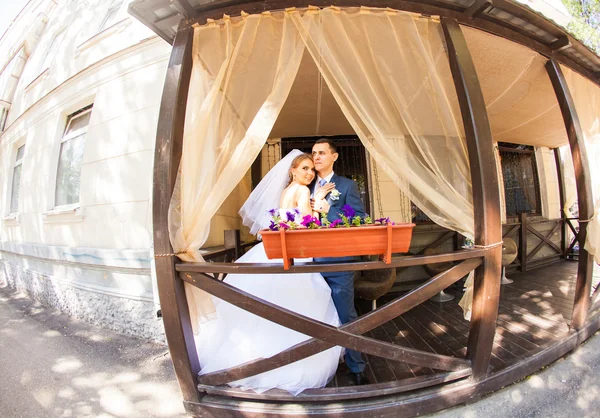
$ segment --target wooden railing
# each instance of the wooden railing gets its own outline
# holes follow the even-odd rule
[[[570,259],[578,259],[579,255],[579,251],[575,252],[574,248],[577,243],[581,246],[579,235],[579,228],[574,225],[573,221],[579,221],[579,217],[575,218],[564,218],[566,224],[573,233],[573,237],[570,242],[567,248],[565,248],[564,253],[565,258]]]
[[[367,337],[362,335],[419,305],[462,278],[481,264],[486,249],[473,249],[428,256],[407,256],[394,258],[390,265],[380,261],[352,262],[340,264],[298,263],[285,270],[280,263],[228,263],[224,262],[176,263],[176,269],[182,280],[238,307],[275,323],[304,334],[313,337],[267,359],[259,359],[234,367],[199,376],[199,390],[209,393],[218,393],[240,397],[244,394],[234,389],[215,388],[217,386],[265,372],[301,360],[337,345],[387,359],[448,371],[449,373],[426,376],[386,383],[385,388],[386,393],[397,393],[417,387],[423,387],[469,376],[472,372],[470,359],[459,358],[423,351]],[[369,270],[439,263],[451,261],[460,263],[435,276],[420,286],[371,312],[337,328],[278,306],[240,290],[220,280],[225,274],[281,274]],[[326,391],[327,400],[347,399],[350,392],[355,393],[357,388],[331,388]],[[359,397],[381,396],[382,384],[372,384],[361,388]],[[270,399],[282,400],[290,395],[275,391],[266,396]],[[304,394],[305,399],[323,400],[324,393],[316,392],[312,395]]]
[[[562,227],[564,223],[562,219],[542,219],[530,220],[526,213],[519,214],[519,221],[505,224],[505,230],[503,233],[503,238],[509,237],[514,239],[518,244],[518,256],[512,265],[519,268],[520,271],[524,272],[548,263],[565,257],[565,250],[562,246],[564,230]],[[544,246],[550,248],[553,253],[542,257],[534,258]],[[540,241],[531,251],[528,244],[532,236],[537,237]],[[558,230],[561,235],[561,243],[557,244],[551,239]],[[551,225],[550,229],[544,233],[536,225]]]

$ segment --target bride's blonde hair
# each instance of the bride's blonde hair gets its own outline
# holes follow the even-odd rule
[[[306,159],[312,160],[310,161],[314,163],[312,155],[306,153],[302,153],[293,159],[288,173],[289,176],[288,187],[294,179],[293,180],[292,170],[296,168]]]

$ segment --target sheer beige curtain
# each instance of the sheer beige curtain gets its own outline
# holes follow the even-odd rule
[[[592,179],[592,190],[594,206],[594,214],[587,228],[587,236],[584,248],[594,257],[596,263],[600,263],[600,167],[598,163],[600,160],[600,87],[590,81],[584,77],[566,67],[561,65],[562,70],[573,98],[583,133],[586,148],[588,156],[589,167]]]
[[[171,242],[183,261],[202,260],[199,249],[206,240],[210,219],[250,166],[262,147],[287,97],[306,46],[344,114],[381,170],[435,222],[473,238],[473,209],[468,158],[459,108],[439,22],[407,13],[381,9],[354,8],[342,9],[333,7],[321,10],[313,8],[250,16],[234,21],[226,18],[195,30],[194,61],[186,118],[183,153],[179,179],[171,206],[170,219]],[[190,286],[187,290],[191,318],[207,318],[215,310],[208,295]]]
[[[425,19],[409,13],[383,9],[352,8],[347,10],[331,7],[321,10],[311,7],[302,14],[298,11],[289,11],[290,16],[305,40],[307,48],[344,114],[377,164],[411,200],[435,222],[473,238],[473,210],[468,156],[457,99],[450,71],[440,23],[432,19]]]
[[[425,19],[409,13],[378,9],[340,9],[333,7],[322,10],[309,8],[302,17],[299,12],[290,12],[306,43],[307,47],[344,114],[377,164],[412,201],[436,223],[473,239],[474,221],[471,183],[467,149],[458,102],[449,65],[440,23],[430,18]],[[467,290],[460,304],[466,317],[471,318],[473,274],[467,280]]]
[[[296,29],[287,16],[264,13],[260,15],[243,16],[235,21],[227,18],[195,29],[193,49],[193,64],[185,123],[182,158],[175,191],[170,205],[169,220],[170,237],[174,250],[183,261],[202,261],[200,249],[208,237],[210,221],[220,206],[246,173],[264,145],[291,88],[304,50],[304,45]],[[186,291],[194,332],[198,333],[200,322],[215,311],[209,294],[186,284]]]

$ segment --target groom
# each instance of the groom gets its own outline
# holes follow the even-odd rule
[[[323,214],[327,214],[327,219],[331,222],[341,219],[343,205],[349,205],[355,210],[356,214],[362,217],[365,215],[364,207],[356,183],[350,179],[336,175],[333,170],[334,163],[338,158],[337,147],[331,139],[321,138],[314,143],[312,150],[312,154],[317,175],[314,181],[309,187],[313,196],[321,186],[327,183],[335,183],[335,188],[326,197],[325,201],[314,202],[314,210]],[[332,298],[342,324],[352,321],[358,317],[354,304],[354,272],[337,272],[321,273],[332,290]],[[360,385],[369,383],[364,373],[365,363],[360,353],[356,351],[347,349],[345,356],[345,362],[353,374],[356,384]],[[320,263],[327,263],[354,260],[354,257],[331,257],[329,258],[315,258],[314,261]]]

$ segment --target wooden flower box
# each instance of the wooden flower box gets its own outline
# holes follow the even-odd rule
[[[284,269],[289,269],[292,264],[294,258],[337,257],[367,255],[380,255],[385,263],[389,264],[393,253],[403,253],[409,250],[414,224],[406,223],[407,224],[369,225],[357,227],[341,228],[283,230],[278,231],[262,230],[261,234],[268,259],[283,259]]]

